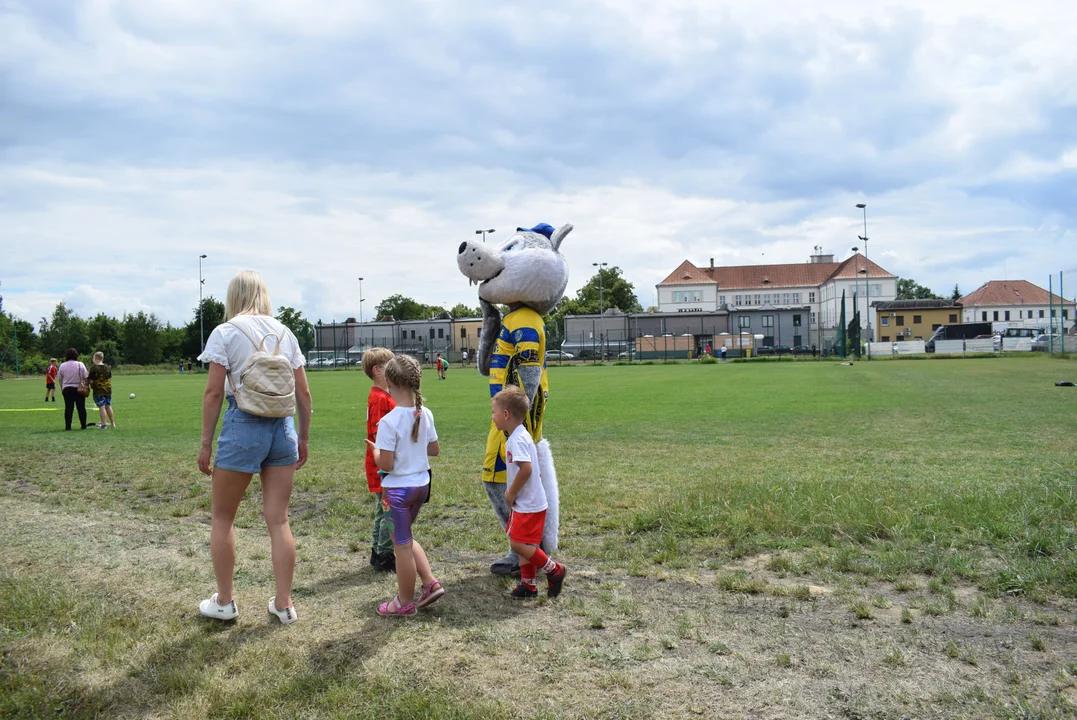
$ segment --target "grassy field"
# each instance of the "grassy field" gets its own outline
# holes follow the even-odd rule
[[[41,379],[0,381],[0,681],[0,717],[35,717],[720,718],[1063,718],[1077,715],[1077,389],[1054,387],[1056,379],[1077,380],[1077,361],[1027,358],[857,363],[790,362],[560,367],[550,369],[551,401],[546,427],[562,481],[562,558],[571,569],[564,593],[556,601],[516,604],[499,596],[503,585],[485,569],[505,544],[477,478],[489,416],[484,378],[454,367],[442,383],[429,371],[423,390],[442,439],[432,498],[415,527],[449,595],[417,618],[399,622],[375,616],[374,607],[393,594],[394,581],[368,568],[371,501],[362,474],[362,436],[368,380],[358,371],[313,372],[314,412],[309,464],[298,475],[291,509],[299,556],[294,597],[301,622],[284,628],[264,612],[273,581],[256,485],[237,518],[239,621],[227,625],[201,620],[196,603],[214,589],[208,551],[209,480],[196,471],[202,376],[116,376],[116,429],[63,432],[62,403],[44,405]]]

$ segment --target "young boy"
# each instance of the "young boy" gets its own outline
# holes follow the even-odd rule
[[[523,390],[516,386],[509,386],[496,394],[492,400],[492,420],[496,427],[508,436],[505,448],[507,486],[504,497],[511,510],[507,530],[512,550],[520,556],[521,583],[505,595],[517,599],[537,598],[536,574],[539,567],[545,571],[548,585],[547,594],[552,598],[560,594],[567,569],[564,565],[553,560],[540,548],[548,505],[540,478],[536,447],[523,423],[529,409],[529,402]]]
[[[111,371],[108,365],[103,363],[103,353],[99,351],[93,355],[93,365],[89,371],[88,381],[92,391],[95,404],[99,410],[100,418],[98,428],[104,429],[108,427],[116,428],[111,402],[112,389],[111,384]]]
[[[45,402],[49,402],[51,395],[51,399],[55,404],[55,383],[58,371],[57,358],[51,358],[45,375],[46,383],[46,391]]]
[[[387,572],[395,572],[395,558],[390,525],[391,521],[389,512],[383,508],[382,500],[381,473],[375,462],[371,445],[365,442],[366,450],[365,470],[369,490],[376,498],[370,563],[375,569]],[[389,393],[385,373],[385,366],[394,357],[392,352],[385,348],[376,347],[365,351],[362,358],[362,367],[367,376],[374,382],[368,397],[366,423],[367,441],[376,442],[379,421],[396,407]]]

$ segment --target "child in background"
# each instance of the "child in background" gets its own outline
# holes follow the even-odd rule
[[[49,402],[50,398],[55,404],[55,383],[58,371],[57,358],[51,358],[45,375],[46,383],[46,391],[45,402]]]
[[[516,599],[537,598],[536,576],[539,567],[545,571],[548,585],[547,595],[552,598],[560,594],[567,569],[564,565],[553,560],[540,548],[548,505],[540,477],[535,443],[523,423],[529,409],[529,402],[521,387],[509,385],[492,398],[492,419],[496,427],[508,436],[505,447],[507,486],[504,497],[511,510],[507,531],[512,550],[520,556],[521,583],[504,594]]]
[[[385,348],[377,347],[366,350],[362,358],[362,366],[365,373],[373,382],[367,401],[366,428],[366,439],[368,443],[376,441],[379,422],[396,406],[389,393],[385,377],[385,366],[393,357],[393,353]],[[366,448],[365,471],[369,491],[375,494],[377,503],[374,516],[370,565],[380,571],[395,572],[395,559],[389,525],[389,514],[383,509],[381,480],[382,474],[374,460],[373,448],[368,444]]]
[[[409,616],[443,596],[445,592],[440,583],[432,574],[428,559],[422,547],[413,539],[412,526],[423,503],[429,499],[430,467],[428,457],[439,455],[439,445],[432,413],[422,405],[421,384],[421,366],[413,357],[403,355],[394,357],[384,368],[389,391],[397,406],[379,422],[376,443],[371,443],[377,467],[389,473],[382,478],[383,506],[390,514],[389,523],[395,549],[398,592],[393,599],[380,605],[376,611],[382,616]],[[415,600],[415,583],[417,573],[422,582],[421,592]]]
[[[440,380],[446,380],[446,363],[441,356],[439,352],[436,355],[436,368],[439,381]]]
[[[88,381],[93,394],[94,401],[99,411],[100,417],[100,422],[97,427],[103,429],[110,427],[116,429],[111,403],[112,388],[111,383],[111,371],[108,365],[103,363],[103,353],[99,351],[93,355],[93,364],[89,371]]]

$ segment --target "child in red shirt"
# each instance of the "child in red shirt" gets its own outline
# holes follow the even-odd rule
[[[395,573],[395,558],[390,527],[390,515],[383,507],[382,499],[381,472],[375,463],[371,445],[365,442],[366,452],[365,467],[368,489],[376,498],[370,564],[378,570]],[[368,396],[366,423],[366,437],[371,443],[376,440],[379,421],[395,408],[395,403],[389,393],[384,371],[386,365],[394,356],[390,350],[378,347],[366,350],[363,355],[362,366],[365,373],[374,383]]]
[[[46,381],[46,391],[45,402],[49,402],[51,395],[51,399],[55,404],[55,383],[58,372],[57,359],[51,357],[49,366],[46,371],[45,377]]]

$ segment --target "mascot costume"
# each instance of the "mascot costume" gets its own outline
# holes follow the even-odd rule
[[[563,295],[568,283],[567,263],[560,252],[560,246],[572,227],[569,223],[557,229],[544,223],[529,229],[519,228],[513,236],[499,246],[465,241],[459,246],[457,260],[459,269],[470,281],[478,284],[478,295],[483,314],[483,324],[478,353],[478,368],[481,375],[488,376],[491,397],[509,383],[521,387],[531,402],[525,425],[537,446],[539,473],[548,504],[542,547],[549,554],[557,549],[559,514],[558,486],[549,444],[542,436],[543,420],[548,395],[544,315],[552,311]],[[502,527],[508,524],[510,509],[503,496],[506,490],[505,435],[491,423],[483,466],[482,477],[487,494]],[[507,555],[493,563],[490,571],[498,576],[519,572],[519,557],[510,549]],[[496,304],[506,305],[508,309],[503,318]]]

